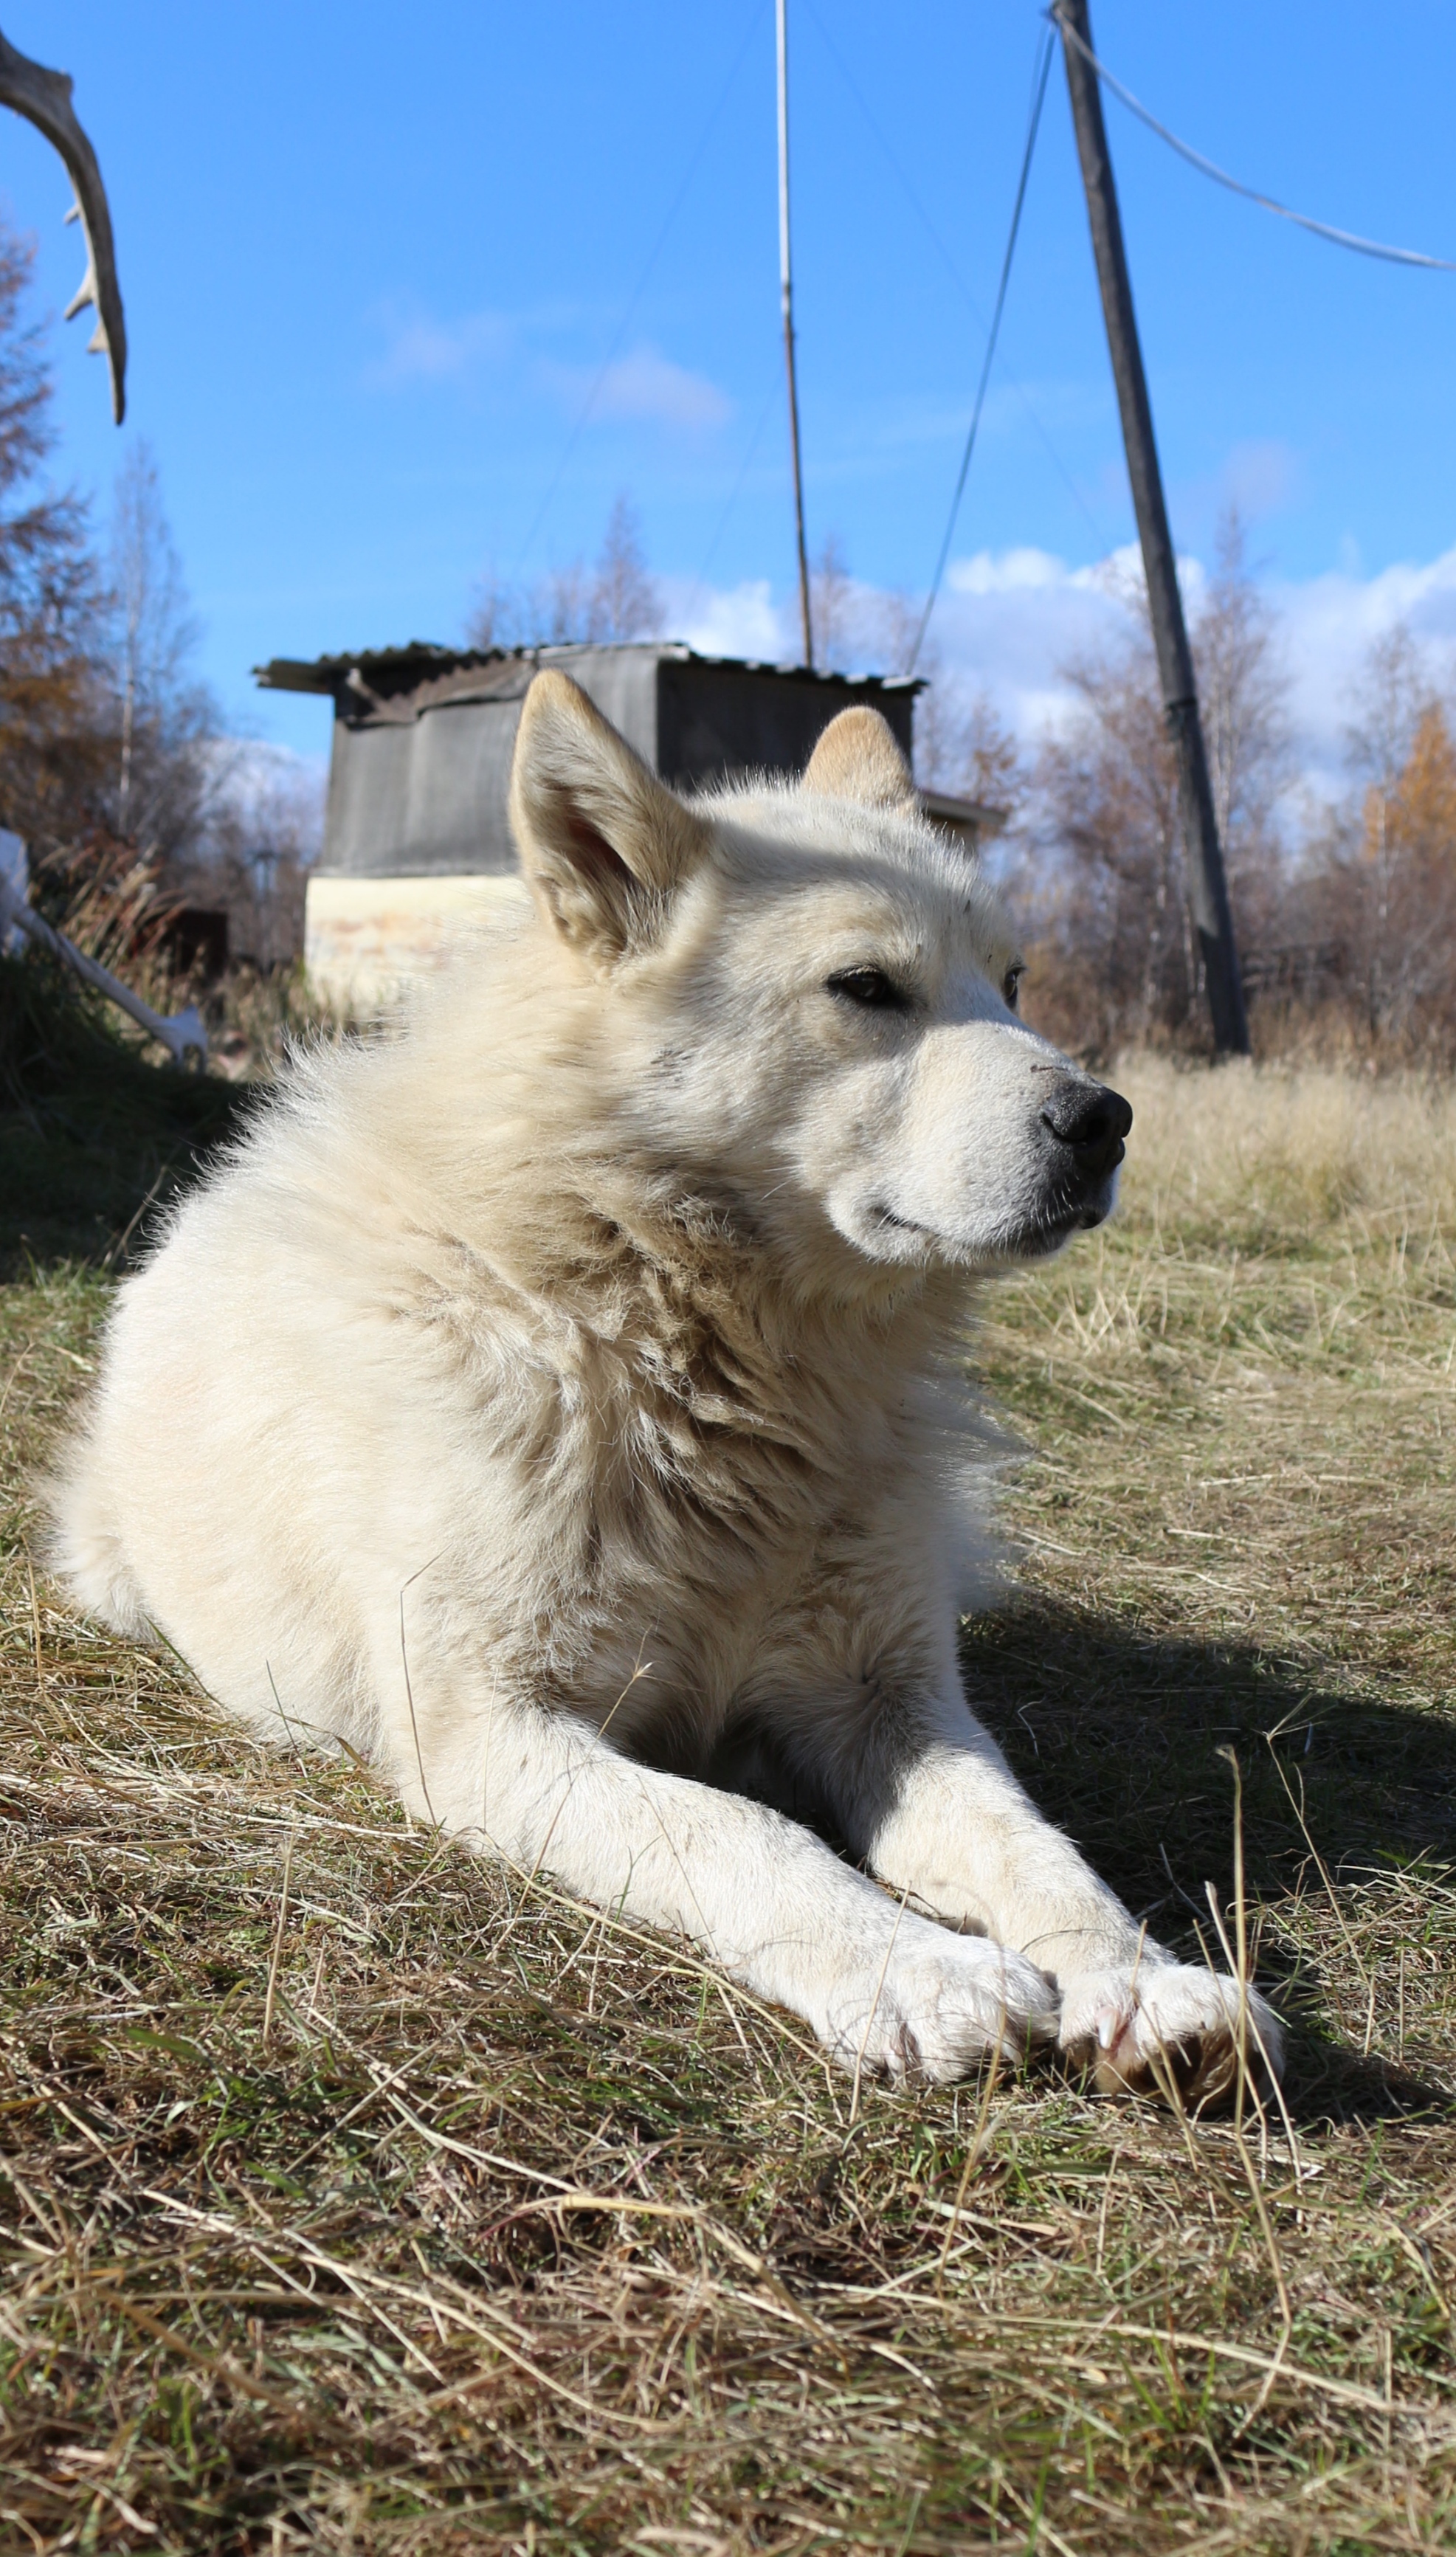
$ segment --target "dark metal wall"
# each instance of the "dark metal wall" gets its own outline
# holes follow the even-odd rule
[[[559,665],[577,681],[648,763],[679,787],[701,786],[749,769],[785,774],[802,770],[823,728],[840,710],[861,701],[882,711],[909,755],[916,685],[815,676],[695,657],[684,649],[629,646],[542,650],[535,656],[470,665],[400,691],[378,682],[370,695],[338,685],[322,872],[363,877],[506,873],[517,864],[506,818],[508,775],[522,700],[539,664]]]
[[[788,775],[803,771],[823,727],[839,712],[860,702],[874,707],[887,719],[908,760],[912,752],[913,688],[815,676],[697,659],[662,657],[657,666],[656,767],[663,777],[681,787],[704,786],[746,770]]]

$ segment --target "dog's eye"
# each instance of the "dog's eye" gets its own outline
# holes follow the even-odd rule
[[[1023,965],[1019,963],[1007,970],[1002,985],[1002,997],[1008,1008],[1014,1011],[1018,1009],[1019,984],[1024,971]]]
[[[882,970],[872,967],[860,967],[837,973],[827,981],[827,991],[838,998],[864,1009],[905,1009],[909,1008],[909,997]]]

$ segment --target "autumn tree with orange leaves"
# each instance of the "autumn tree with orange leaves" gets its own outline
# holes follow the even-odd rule
[[[1237,519],[1224,525],[1215,572],[1191,616],[1193,649],[1256,1054],[1355,1055],[1378,1068],[1420,1062],[1456,1067],[1456,718],[1416,640],[1399,626],[1373,647],[1358,679],[1349,734],[1349,787],[1337,803],[1312,819],[1293,803],[1287,677],[1272,616],[1247,569]],[[1204,1053],[1208,1032],[1199,955],[1189,923],[1176,781],[1140,592],[1132,592],[1124,633],[1064,670],[1078,705],[1074,716],[1044,741],[1007,871],[1033,953],[1026,1007],[1039,1026],[1087,1057],[1109,1061],[1120,1048],[1147,1044]]]
[[[1456,752],[1450,708],[1436,692],[1409,634],[1399,628],[1377,646],[1366,671],[1364,716],[1352,732],[1355,788],[1295,890],[1307,907],[1309,930],[1325,948],[1330,1004],[1344,1015],[1351,1033],[1377,1058],[1456,1062]]]

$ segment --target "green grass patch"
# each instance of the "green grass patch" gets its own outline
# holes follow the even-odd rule
[[[148,1063],[139,1044],[111,1026],[117,1016],[50,963],[33,958],[0,960],[0,1274],[13,1278],[31,1267],[68,1259],[116,1269],[139,1242],[149,1218],[194,1174],[197,1165],[237,1124],[241,1096],[228,1083],[191,1071]]]

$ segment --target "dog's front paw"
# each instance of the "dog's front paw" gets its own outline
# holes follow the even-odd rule
[[[1054,2039],[1058,2022],[1057,1992],[1047,1975],[1024,1956],[982,1938],[955,1936],[932,1922],[905,1917],[884,1964],[837,1982],[829,2006],[827,2041],[844,2067],[896,2080],[915,2076],[942,2084],[964,2077],[987,2051],[998,2048],[1009,2057],[1020,2058],[1032,2043]]]
[[[1236,1980],[1201,1967],[1146,1960],[1087,1972],[1064,1982],[1060,2046],[1075,2064],[1089,2067],[1100,2091],[1153,2093],[1168,2099],[1170,2083],[1182,2102],[1191,2107],[1218,2103],[1232,2090],[1239,2071],[1241,1993]],[[1247,1993],[1248,2050],[1251,2067],[1258,2074],[1261,2057],[1277,2077],[1283,2062],[1283,2032],[1267,2003],[1252,1988]]]

